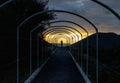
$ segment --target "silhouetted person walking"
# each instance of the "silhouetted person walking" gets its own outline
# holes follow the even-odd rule
[[[61,48],[63,45],[63,41],[61,39]]]

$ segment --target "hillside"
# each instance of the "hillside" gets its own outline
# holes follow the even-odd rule
[[[109,49],[112,48],[119,46],[120,46],[120,36],[114,33],[98,33],[99,41],[99,48]],[[89,46],[95,48],[96,44],[96,34],[92,34],[94,35],[89,36]],[[84,45],[84,47],[86,43],[86,39],[83,40]]]

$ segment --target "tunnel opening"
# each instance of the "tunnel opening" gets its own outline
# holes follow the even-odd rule
[[[51,26],[51,28],[49,28],[44,31],[43,32],[44,40],[49,43],[57,46],[63,46],[64,47],[72,45],[78,42],[82,39],[82,37],[81,33],[72,27],[64,26]]]

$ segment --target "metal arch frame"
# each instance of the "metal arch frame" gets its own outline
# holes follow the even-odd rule
[[[50,34],[48,32],[43,35],[47,36],[45,35]],[[53,26],[51,27],[55,27],[57,26]],[[75,35],[79,37],[77,34]],[[79,41],[79,40],[80,39],[76,40]],[[58,26],[61,27],[63,26]],[[65,26],[64,25],[64,27],[65,27]],[[80,35],[81,35],[81,34],[80,33]]]
[[[82,35],[78,30],[73,28],[74,27],[64,26],[48,26],[50,27],[46,27],[49,28],[51,30],[50,28],[55,27],[65,27],[69,28],[70,31],[73,30],[79,33],[81,35]],[[43,35],[47,34],[45,33],[44,31]],[[66,28],[62,28],[60,29],[64,29]],[[50,31],[48,29],[45,30]],[[53,29],[58,29],[56,28],[55,28]],[[75,33],[73,31],[71,32]],[[76,35],[78,36],[77,33]]]
[[[70,39],[66,34],[65,36],[61,35],[57,34],[59,35],[57,36],[52,37],[55,39],[56,37],[58,41],[59,36],[61,38],[67,39],[66,40],[67,43],[71,42],[70,41]],[[57,40],[56,44],[58,42]],[[69,41],[69,42],[68,42],[68,41]]]
[[[72,34],[75,38],[79,37],[71,30],[62,28],[58,28],[54,29],[51,29],[46,31],[43,35],[45,36],[50,33],[55,32],[62,33],[65,32],[63,33],[68,33]],[[64,30],[63,31],[63,29],[64,29]],[[59,31],[58,32],[58,30],[59,30]],[[60,32],[61,31],[63,32]]]
[[[32,32],[41,26],[42,25],[39,25],[30,31],[30,35],[32,34]],[[32,39],[31,36],[30,37],[30,41]],[[29,46],[31,47],[31,45]],[[32,54],[31,52],[30,54]],[[36,53],[38,54],[40,53]],[[30,49],[31,49],[32,48],[30,48]],[[30,56],[31,58],[31,55]],[[38,56],[39,55],[37,55],[37,56]]]
[[[89,32],[82,26],[74,22],[65,20],[58,20],[60,21],[55,21],[49,22],[49,24],[60,23],[64,22],[67,23],[73,24],[84,30],[87,34],[87,39],[86,37],[87,43],[87,50],[86,48],[87,52],[86,63],[86,73],[88,76],[88,63],[89,51],[89,39],[88,35],[89,37]],[[77,30],[77,29],[76,28],[76,30]],[[81,55],[82,55],[82,54],[81,53]]]
[[[113,13],[120,21],[120,18],[119,14],[118,14],[111,8],[103,3],[99,1],[94,0],[90,0],[104,7],[110,11],[112,12],[110,13]],[[19,68],[18,70],[19,66],[18,68],[19,65],[17,65],[17,83],[19,83]],[[9,0],[9,2],[7,0],[7,4],[6,2],[1,5],[0,4],[0,8],[9,3],[13,0]],[[19,59],[17,59],[17,63],[19,63]],[[97,83],[98,83],[98,76],[97,78]],[[49,1],[50,0],[48,0],[48,1]],[[18,30],[17,29],[17,31],[18,31]],[[18,44],[17,43],[17,45],[18,45]],[[18,49],[18,48],[17,47],[17,49]],[[17,52],[18,52],[18,51],[17,50]]]
[[[51,39],[54,37],[54,35],[52,37],[51,36],[48,36],[48,40],[51,41]],[[67,34],[61,33],[69,37],[71,37],[68,35]],[[57,35],[59,35],[57,34]],[[51,38],[50,38],[51,37]]]
[[[52,31],[49,33],[53,33],[51,34],[56,33],[62,34],[60,33],[62,32],[57,31]],[[68,34],[65,34],[67,32],[68,33],[68,31],[64,31],[64,32],[61,33],[66,35]],[[75,37],[73,34],[71,37]],[[62,29],[62,31],[63,31],[63,30]],[[69,33],[70,33],[70,32],[69,31]],[[70,35],[68,35],[68,36],[69,36]],[[48,35],[48,37],[49,37],[49,36]]]
[[[36,27],[30,31],[30,73],[29,73],[31,76],[32,72],[32,64],[31,66],[32,62],[32,32],[34,31],[42,25],[40,25]],[[38,58],[39,56],[39,51],[37,54]],[[39,60],[37,64],[39,65]],[[37,43],[39,41],[38,39]]]
[[[81,35],[81,40],[83,39],[83,36],[82,33],[79,32],[78,30],[72,27],[69,27],[69,26],[51,26],[46,28],[50,28],[50,27],[68,27],[68,28],[72,28],[78,31],[77,31]],[[82,56],[83,56],[83,48],[82,47],[83,47],[82,41],[81,41],[81,67],[82,67]],[[78,53],[78,61],[79,61],[79,53]],[[79,46],[78,46],[78,50],[79,50]],[[48,34],[50,34],[48,33]],[[87,70],[89,70],[87,69]],[[63,28],[64,29],[64,28]],[[49,31],[48,31],[49,32]],[[43,34],[44,35],[44,34]],[[88,43],[88,42],[87,42]],[[88,61],[87,61],[88,62]],[[88,64],[87,64],[88,65]],[[87,71],[86,72],[87,72]]]
[[[64,35],[68,36],[70,39],[70,36],[66,34]],[[53,48],[53,43],[52,45],[52,50]],[[55,39],[56,39],[56,38],[55,37]]]
[[[14,0],[9,0],[0,5],[0,8],[4,7],[4,6],[9,4],[9,3],[13,1]]]
[[[18,27],[17,28],[17,29],[21,28],[23,24],[24,24],[28,21],[34,17],[45,13],[54,12],[63,13],[67,13],[78,17],[81,18],[93,26],[93,27],[96,31],[97,33],[98,31],[98,30],[96,26],[89,20],[83,16],[80,15],[75,13],[63,10],[45,10],[47,11],[38,12],[30,16],[20,23]]]
[[[31,32],[32,32],[38,28],[40,27],[40,25],[38,26],[31,31],[30,34],[31,36]],[[29,51],[31,52],[33,51]],[[30,39],[31,41],[31,38]],[[31,47],[31,46],[30,45],[30,47]],[[32,53],[30,53],[30,54],[31,54]]]
[[[69,27],[69,26],[51,26],[46,28],[50,28],[50,27],[68,27],[68,28],[71,28],[77,31],[81,35],[81,40],[83,39],[83,36],[82,33],[79,32],[78,30],[72,27]],[[82,41],[81,41],[81,67],[82,67],[82,56],[83,56],[83,50],[82,47],[83,47]],[[79,53],[78,53],[78,62],[79,62]],[[79,46],[78,46],[78,50],[79,50]],[[86,73],[89,73],[86,71]],[[88,50],[88,47],[87,50]],[[88,62],[87,60],[86,61]],[[80,41],[80,40],[79,41]],[[87,42],[88,43],[88,42]],[[88,45],[88,44],[87,45]],[[88,63],[87,64],[88,64]],[[87,69],[88,70],[88,69]]]
[[[68,34],[65,34],[66,36],[68,36],[69,38],[73,38],[74,36],[70,36]],[[61,33],[53,32],[57,34],[61,34]],[[64,34],[64,33],[63,34]]]
[[[34,14],[27,18],[18,25],[17,30],[17,57],[16,55],[17,59],[17,83],[18,83],[19,79],[19,30],[22,26],[24,24],[32,18],[36,16],[40,15],[44,13],[53,12],[58,12],[71,14],[79,17],[80,18],[81,18],[93,26],[93,27],[96,31],[96,52],[97,50],[96,54],[96,58],[97,56],[96,61],[96,74],[97,72],[96,77],[98,81],[98,29],[97,28],[91,21],[84,17],[78,14],[67,11],[61,10],[48,10],[46,11],[38,12]]]
[[[72,30],[61,28],[55,28],[57,29],[52,30],[54,29],[47,30],[43,35],[45,36],[51,32],[53,32],[51,31],[55,32],[53,31],[60,32],[56,30],[59,30],[65,32],[69,32],[70,33],[75,36],[77,35],[72,31]],[[60,33],[62,33],[61,31]],[[68,30],[69,30],[70,31],[68,31]],[[79,36],[77,36],[77,37],[78,37]]]
[[[59,32],[52,32],[49,34],[56,34],[54,33],[58,34],[62,34]],[[70,37],[74,37],[75,38],[73,35]],[[66,35],[68,34],[65,34],[65,31],[64,34]],[[49,36],[48,35],[48,37],[49,37]]]
[[[51,26],[46,28],[49,28],[47,29],[46,30],[50,29],[51,30],[50,28],[53,27],[65,27],[75,31],[82,35],[78,30],[72,27],[68,26]],[[55,29],[56,29],[57,28],[55,28]],[[64,29],[65,28],[63,28],[63,29]],[[83,38],[83,37],[82,36],[82,38]]]
[[[60,23],[64,22],[67,23],[73,24],[84,30],[87,34],[88,37],[89,33],[83,26],[82,26],[74,22],[65,20],[58,20],[60,21],[55,21],[49,22],[49,24]]]
[[[79,62],[79,52],[78,52],[78,57],[77,60]],[[83,53],[83,50],[81,49],[81,54]],[[82,34],[80,33],[81,34],[81,39],[82,39]],[[83,45],[81,44],[81,48],[82,48]],[[79,46],[78,46],[78,50],[79,50]],[[70,46],[70,49],[71,49],[71,46]],[[82,63],[82,60],[81,60]],[[72,38],[73,39],[73,38]],[[73,41],[72,42],[73,42]],[[71,51],[71,50],[70,50]],[[82,55],[81,55],[82,56]],[[81,59],[82,59],[82,58]]]
[[[71,32],[66,30],[65,32],[65,30],[61,30],[59,29],[59,31],[56,30],[57,31],[51,30],[51,33],[55,32],[60,33],[62,32],[58,32],[61,31],[65,33],[68,33],[68,31],[71,35],[71,33],[74,34]],[[77,37],[75,33],[74,35],[72,35],[75,39],[76,42],[78,39],[78,35]]]
[[[66,45],[70,43],[69,41],[71,40],[66,36],[57,36],[59,37],[55,37],[56,39],[57,41],[58,39],[60,37],[60,38],[64,38],[67,44],[64,45],[68,46]],[[57,43],[59,41],[55,42]]]
[[[57,35],[62,33],[57,32],[52,32],[50,33],[55,34],[56,33]],[[66,34],[64,35],[68,36],[70,35]],[[71,36],[71,38],[74,38],[74,36]],[[54,35],[54,37],[55,37],[55,36]]]
[[[77,41],[79,38],[79,36],[72,31],[72,30],[64,28],[58,28],[52,29],[52,28],[45,33],[42,35],[45,35],[50,32],[53,31],[59,30],[58,33],[61,29],[61,31],[68,31],[71,32],[75,37]],[[54,27],[53,25],[52,27]],[[61,25],[60,27],[62,27]],[[56,26],[55,25],[55,27],[56,27]]]
[[[66,36],[70,39],[72,39],[70,38],[72,37],[67,34],[63,34]],[[50,38],[50,36],[48,36],[48,39],[52,39],[55,37],[57,36],[53,36]],[[58,33],[57,35],[59,35]]]
[[[97,0],[89,0],[93,2],[94,2],[99,5],[110,11],[110,12],[120,20],[120,16],[115,10],[111,8],[107,5]],[[13,1],[14,0],[9,0],[0,5],[0,9],[1,8],[6,5]],[[47,0],[46,3],[47,5],[49,1],[49,0]]]
[[[32,70],[32,64],[30,67],[30,73]],[[32,47],[31,46],[31,42],[30,45],[30,50]],[[31,56],[32,52],[32,51],[29,52],[31,52],[30,55],[31,57],[32,55]],[[30,57],[30,62],[32,62],[31,58]],[[35,28],[31,31],[33,31],[37,28]],[[38,28],[40,25],[37,27]],[[74,24],[76,24],[75,22]],[[29,35],[31,36],[31,34]],[[31,41],[31,37],[30,38]],[[71,23],[72,23],[72,22],[71,21]],[[81,37],[82,37],[82,36],[81,35]],[[82,47],[82,46],[81,45],[81,47]],[[82,54],[82,51],[81,52]],[[79,60],[79,59],[78,58],[78,60]],[[81,62],[82,62],[82,61],[81,60]],[[31,76],[31,73],[30,74]]]
[[[105,4],[97,0],[91,0],[91,1],[96,3],[107,9],[114,15],[118,18],[119,21],[120,19],[120,15],[116,12],[114,11],[116,10],[114,10]]]
[[[32,71],[32,65],[31,64],[32,64],[32,59],[31,59],[31,56],[32,56],[32,45],[31,44],[32,42],[31,40],[32,40],[32,32],[36,29],[34,29],[30,32],[30,42],[31,42],[30,44],[30,55],[31,55],[30,57],[30,76]],[[39,39],[38,39],[38,41],[37,41],[37,46],[40,46],[38,44]],[[37,54],[38,57],[39,57],[39,52]],[[39,60],[37,62],[38,65],[39,65]],[[40,47],[37,47],[37,49]],[[38,37],[38,38],[40,38]]]
[[[29,34],[30,36],[30,49],[29,47],[30,53],[30,71],[29,75],[33,74],[32,73],[32,64],[31,66],[32,62],[32,34],[35,30],[41,26],[40,24],[39,26],[38,26],[31,30]],[[37,56],[39,56],[39,53],[37,53]],[[39,41],[38,39],[37,43]]]

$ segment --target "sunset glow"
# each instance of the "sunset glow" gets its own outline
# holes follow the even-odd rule
[[[82,39],[86,38],[87,36],[86,32],[82,32],[81,30],[77,28],[73,29],[64,27],[59,28],[57,27],[53,28],[49,28],[47,29],[43,32],[44,40],[48,42],[48,43],[55,44],[61,44],[61,41],[64,43],[62,44],[69,45],[73,44],[81,40]]]

